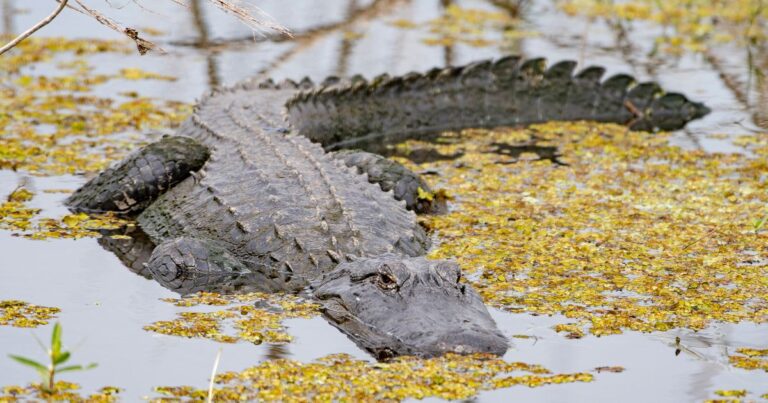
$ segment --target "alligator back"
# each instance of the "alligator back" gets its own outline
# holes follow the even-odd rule
[[[544,59],[531,59],[523,61],[516,55],[493,61],[483,61],[464,66],[435,69],[423,74],[412,73],[399,77],[380,76],[370,81],[358,78],[323,86],[298,94],[287,102],[288,116],[293,126],[302,134],[322,144],[327,149],[365,147],[390,141],[471,127],[514,126],[556,120],[589,120],[627,124],[633,129],[644,130],[681,128],[689,121],[702,116],[709,111],[704,105],[690,101],[681,94],[663,92],[655,82],[637,84],[631,76],[621,74],[601,81],[605,71],[602,67],[589,67],[574,75],[575,61],[564,61],[547,68]]]
[[[635,128],[673,128],[708,112],[705,106],[689,101],[681,94],[666,94],[654,83],[635,84],[630,76],[618,75],[601,82],[603,68],[590,67],[574,75],[575,62],[561,62],[547,69],[542,58],[522,61],[516,56],[493,61],[485,61],[458,68],[435,69],[424,74],[412,73],[402,77],[381,76],[369,82],[359,77],[343,80],[333,78],[317,86],[306,80],[299,83],[245,83],[229,89],[216,90],[204,98],[177,134],[194,138],[211,150],[211,158],[201,170],[163,195],[138,218],[143,228],[155,243],[184,236],[223,242],[242,262],[264,270],[310,279],[356,256],[378,256],[392,253],[403,256],[425,255],[429,242],[410,211],[361,175],[324,152],[320,145],[328,149],[357,147],[469,127],[490,127],[556,120],[588,119],[629,124]]]
[[[235,88],[217,91],[203,99],[196,108],[193,115],[182,127],[178,134],[194,138],[211,149],[211,157],[202,170],[164,194],[137,218],[141,226],[156,243],[183,236],[220,241],[243,262],[263,272],[266,266],[276,274],[311,278],[357,256],[374,256],[392,253],[407,256],[417,256],[425,253],[428,241],[412,213],[357,172],[325,153],[322,148],[304,137],[291,134],[282,118],[283,104],[296,90],[261,90],[252,85],[242,85]]]

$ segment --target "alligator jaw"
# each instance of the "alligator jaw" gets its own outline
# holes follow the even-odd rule
[[[333,271],[312,284],[314,297],[320,302],[324,316],[359,346],[381,360],[403,355],[430,357],[451,353],[465,354],[478,353],[505,354],[509,343],[500,332],[477,293],[468,285],[461,282],[461,274],[456,263],[445,261],[430,261],[423,258],[402,258],[397,255],[359,260],[355,262],[341,264]]]

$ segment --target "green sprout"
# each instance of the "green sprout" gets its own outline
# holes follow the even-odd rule
[[[49,393],[54,392],[55,387],[55,375],[59,373],[91,369],[97,366],[94,362],[86,366],[76,365],[60,366],[70,360],[71,352],[62,350],[62,330],[58,321],[54,326],[51,338],[51,346],[48,350],[38,339],[40,345],[50,358],[50,364],[47,366],[31,359],[25,357],[13,355],[8,356],[19,363],[32,368],[36,370],[42,379],[41,387],[44,392]]]
[[[755,221],[753,225],[755,230],[755,231],[759,231],[768,221],[768,214],[762,218]]]
[[[761,218],[756,219],[753,224],[753,227],[756,233],[758,231],[768,222],[768,206],[766,206],[766,211],[765,215]]]

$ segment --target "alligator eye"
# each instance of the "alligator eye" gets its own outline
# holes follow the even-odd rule
[[[377,277],[377,285],[382,289],[387,290],[391,290],[397,288],[397,280],[392,274],[384,272],[380,272]]]

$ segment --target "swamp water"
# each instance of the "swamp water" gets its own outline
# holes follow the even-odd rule
[[[469,16],[459,10],[475,9],[499,13],[486,1],[366,1],[344,0],[275,2],[258,1],[260,7],[297,33],[296,41],[251,41],[251,32],[232,18],[209,6],[183,9],[170,2],[154,2],[146,10],[127,0],[103,9],[129,26],[162,30],[151,38],[169,53],[141,57],[132,53],[94,53],[79,57],[95,69],[87,74],[115,74],[123,68],[136,68],[176,79],[130,79],[131,70],[87,88],[93,96],[130,101],[130,92],[155,99],[191,103],[211,86],[233,83],[256,74],[277,79],[359,74],[369,77],[382,73],[400,74],[448,64],[459,65],[512,52],[552,60],[573,59],[606,67],[609,74],[622,72],[659,82],[663,87],[704,102],[715,112],[671,135],[669,141],[706,159],[709,153],[752,153],[739,144],[740,136],[760,133],[762,110],[751,106],[762,94],[749,85],[742,50],[725,47],[704,56],[686,53],[676,59],[648,58],[660,29],[650,23],[637,23],[638,29],[619,35],[614,25],[579,17],[568,17],[549,1],[534,2],[512,34],[493,24],[475,23],[475,18],[502,19],[494,14]],[[171,320],[181,311],[215,311],[218,307],[181,308],[159,299],[179,296],[128,270],[93,238],[33,240],[0,231],[0,300],[17,300],[61,309],[54,320],[60,321],[75,363],[98,362],[97,369],[65,374],[60,379],[80,383],[86,395],[108,384],[124,389],[117,396],[126,401],[161,396],[152,388],[162,385],[187,385],[206,390],[215,357],[221,349],[220,372],[241,370],[269,360],[284,358],[308,362],[340,352],[368,362],[371,358],[320,317],[287,319],[282,322],[293,340],[286,344],[221,343],[205,339],[167,336],[142,329],[153,322]],[[509,300],[492,298],[494,318],[513,344],[503,359],[541,365],[556,374],[590,373],[592,382],[566,382],[538,387],[514,386],[479,393],[477,401],[700,401],[716,398],[715,390],[746,390],[755,401],[768,391],[766,369],[748,370],[734,367],[731,358],[738,348],[768,349],[766,320],[766,283],[746,290],[755,294],[747,302],[754,315],[736,320],[722,313],[694,313],[670,321],[684,326],[644,333],[624,328],[623,334],[608,334],[617,327],[597,320],[612,315],[598,309],[581,310],[581,321],[566,317],[568,304],[584,306],[590,301],[574,288],[560,305],[515,299],[516,294],[545,295],[553,280],[537,280],[536,266],[524,271],[513,262],[503,281],[483,279],[471,257],[457,256],[472,280],[481,281],[489,292],[501,284],[521,284],[523,290],[509,289]],[[529,231],[526,239],[503,233],[524,250],[547,250],[532,241],[546,237],[525,224],[524,215],[535,217],[557,214],[568,206],[552,209],[542,182],[515,170],[527,169],[555,178],[573,168],[574,186],[591,187],[590,176],[579,176],[579,159],[609,142],[574,150],[549,138],[546,125],[533,131],[558,145],[568,166],[556,171],[523,157],[519,163],[494,155],[491,162],[498,159],[527,183],[487,186],[461,191],[451,179],[487,179],[484,145],[473,146],[473,135],[452,140],[437,151],[449,153],[457,147],[475,158],[465,172],[452,162],[428,162],[422,168],[442,174],[429,180],[456,197],[453,210],[479,208],[471,193],[494,188],[501,204],[487,206],[498,217],[517,215],[516,233]],[[61,217],[69,213],[61,206],[66,193],[48,193],[44,190],[75,189],[85,181],[82,175],[31,175],[25,169],[0,171],[0,195],[10,195],[21,183],[36,194],[26,206],[41,209],[39,217]],[[677,249],[706,255],[706,248],[728,248],[729,241],[748,246],[753,263],[738,266],[758,279],[766,277],[765,230],[755,232],[756,241],[721,234],[739,226],[713,230],[693,219],[690,227],[702,226]],[[42,354],[29,329],[1,326],[0,335],[0,385],[25,385],[35,380],[35,373],[4,357],[7,353],[40,358]],[[67,11],[38,35],[81,39],[118,37],[89,19]],[[3,31],[17,33],[49,12],[49,3],[4,0]],[[459,218],[429,220],[428,225],[440,228],[441,253],[455,252],[464,247],[451,232],[463,232],[461,225],[477,226],[476,234],[497,223],[469,223]],[[739,195],[755,206],[766,205],[765,175],[751,170],[744,183],[763,199],[743,191]],[[26,66],[19,75],[61,75],[57,64],[76,58],[63,52],[50,61]],[[628,290],[610,291],[612,301],[632,300],[636,306],[660,306],[658,293],[646,298]],[[620,131],[577,125],[575,140],[599,141],[585,133]],[[557,272],[563,283],[577,276],[585,289],[596,285],[575,272]],[[439,29],[452,24],[474,27],[454,38]],[[626,270],[619,277],[652,281],[662,278]],[[530,132],[499,134],[501,140],[530,140]],[[631,150],[667,152],[658,146],[646,148],[630,137]],[[123,150],[144,138],[132,136],[140,130],[127,130]],[[579,247],[592,248],[608,241],[579,238]],[[741,287],[736,274],[720,285],[725,290]],[[691,318],[708,320],[703,330],[689,330]],[[447,11],[452,6],[456,18],[428,25]],[[51,325],[30,330],[46,341]],[[733,217],[747,231],[753,222],[742,215]],[[679,279],[689,292],[698,277]],[[664,255],[663,249],[649,243],[647,253]],[[638,321],[650,319],[653,314],[637,309]],[[491,254],[499,245],[473,245]],[[716,293],[704,291],[706,302],[717,302]],[[622,372],[596,371],[600,367],[622,367]],[[590,277],[607,279],[610,273],[596,271]],[[588,332],[588,328],[606,330],[600,338]],[[738,158],[719,161],[719,165],[739,164]],[[687,155],[676,162],[681,166],[696,155]],[[620,161],[629,170],[638,161]],[[719,178],[720,171],[707,172],[706,177]],[[668,215],[682,213],[667,205]],[[430,146],[413,143],[402,149]],[[512,255],[512,245],[499,249]],[[498,189],[522,191],[506,195]],[[680,193],[691,198],[691,188]],[[505,203],[520,198],[524,204]],[[633,312],[623,305],[616,311]],[[715,192],[719,186],[700,188]],[[495,260],[492,267],[506,267]],[[762,213],[755,207],[753,219]]]

